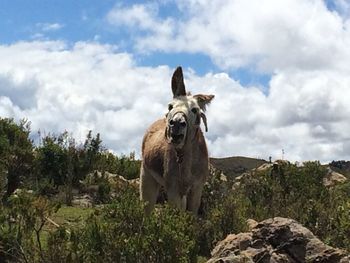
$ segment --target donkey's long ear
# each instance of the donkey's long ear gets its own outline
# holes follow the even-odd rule
[[[193,96],[197,101],[199,106],[203,112],[206,110],[206,106],[210,103],[215,96],[213,95],[206,95],[202,94],[198,94]]]
[[[173,74],[171,83],[173,95],[174,98],[178,96],[185,96],[186,94],[185,86],[184,84],[182,68],[179,65]]]

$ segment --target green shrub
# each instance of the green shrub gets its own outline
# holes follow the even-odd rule
[[[22,120],[19,124],[15,123],[13,119],[3,118],[0,117],[0,178],[0,184],[2,184],[0,190],[0,196],[3,196],[3,200],[6,201],[9,196],[22,184],[23,180],[25,180],[31,175],[33,158],[34,159],[32,142],[29,137],[30,131],[30,123],[26,120]],[[4,190],[4,181],[6,181],[6,185]]]
[[[228,234],[241,232],[246,230],[246,223],[247,199],[242,195],[232,190],[232,185],[225,180],[222,179],[221,172],[217,171],[216,173],[210,175],[207,182],[204,187],[202,199],[202,204],[200,210],[200,219],[198,222],[198,242],[200,249],[200,255],[209,256],[211,251],[217,242],[225,238]]]
[[[141,164],[139,160],[135,160],[135,153],[131,152],[129,156],[123,155],[119,157],[116,158],[116,163],[117,168],[115,172],[120,175],[121,175],[127,179],[134,179],[139,177],[140,171],[140,166]]]
[[[64,227],[60,227],[51,233],[50,234],[47,241],[47,247],[45,253],[45,262],[50,263],[68,263],[79,262],[76,256],[78,247],[72,245],[77,238],[74,233],[68,232]]]
[[[51,234],[48,240],[48,248],[46,252],[47,258],[47,262],[175,262],[196,262],[197,254],[195,220],[192,216],[185,212],[181,212],[174,208],[167,206],[157,211],[147,218],[144,214],[144,208],[137,195],[132,189],[124,189],[112,204],[106,206],[100,210],[96,210],[96,214],[89,218],[83,228],[70,230],[70,234],[64,229],[60,229]]]
[[[99,203],[108,203],[111,199],[110,195],[111,191],[111,186],[107,178],[101,178],[100,182],[98,184],[98,189],[96,198],[96,202]]]
[[[324,166],[317,162],[305,162],[302,167],[298,167],[292,164],[283,164],[270,170],[253,174],[245,178],[238,190],[240,194],[248,200],[249,205],[245,214],[246,218],[252,218],[259,221],[272,217],[279,216],[291,218],[296,220],[311,230],[319,238],[332,246],[345,248],[350,250],[350,223],[349,207],[350,199],[350,183],[348,183],[328,189],[323,185],[323,179],[327,172]]]
[[[2,253],[0,250],[0,262],[37,262],[44,261],[44,249],[41,238],[41,234],[48,217],[53,213],[56,212],[59,207],[58,205],[51,202],[47,199],[43,197],[37,197],[30,193],[24,190],[17,190],[9,199],[6,207],[0,207],[0,244],[2,244]]]
[[[200,254],[206,256],[216,243],[230,233],[237,233],[246,230],[246,220],[250,218],[259,221],[269,218],[278,216],[292,218],[304,225],[322,240],[333,246],[345,248],[350,250],[350,214],[349,210],[350,198],[350,182],[328,189],[323,184],[323,179],[327,171],[319,162],[305,162],[302,167],[287,163],[283,163],[261,172],[253,172],[244,176],[239,185],[232,190],[227,182],[221,179],[220,171],[210,177],[204,189],[202,203],[202,212],[199,231]]]
[[[87,224],[85,229],[80,232],[81,249],[80,254],[84,262],[195,262],[197,252],[196,248],[196,235],[194,225],[194,218],[188,214],[167,206],[157,211],[148,217],[145,217],[143,204],[139,201],[136,193],[131,189],[126,188],[117,198],[114,202],[102,209],[101,214],[90,219]]]

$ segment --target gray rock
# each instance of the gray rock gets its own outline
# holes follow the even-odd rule
[[[74,196],[72,201],[72,205],[74,206],[83,207],[92,207],[93,205],[93,200],[91,196],[87,194],[79,196]]]
[[[348,179],[342,174],[338,173],[334,171],[330,168],[327,169],[327,174],[323,179],[323,184],[327,187],[331,187],[336,185],[342,183],[346,182]]]
[[[237,234],[229,234],[223,241],[219,242],[212,252],[212,258],[206,263],[216,263],[223,262],[227,263],[244,262],[267,263],[300,263],[304,262],[313,263],[350,263],[350,257],[345,251],[328,246],[315,237],[312,232],[295,221],[287,218],[276,217],[257,223],[251,221],[250,224],[252,228],[250,232]]]

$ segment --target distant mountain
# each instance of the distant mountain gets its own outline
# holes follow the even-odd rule
[[[258,167],[267,162],[266,160],[246,157],[236,156],[237,157],[215,158],[210,158],[210,162],[212,166],[216,169],[221,170],[228,178],[232,179],[242,174],[243,173]]]

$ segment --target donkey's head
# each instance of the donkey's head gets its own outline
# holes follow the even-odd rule
[[[167,125],[165,134],[168,142],[174,144],[177,148],[181,148],[187,140],[193,138],[200,127],[201,119],[202,119],[205,126],[205,130],[207,131],[207,120],[205,115],[206,105],[208,105],[214,97],[214,95],[206,95],[200,94],[192,96],[192,95],[186,93],[183,77],[182,68],[178,67],[173,74],[171,83],[173,95],[173,100],[168,105],[168,112],[166,115]]]

